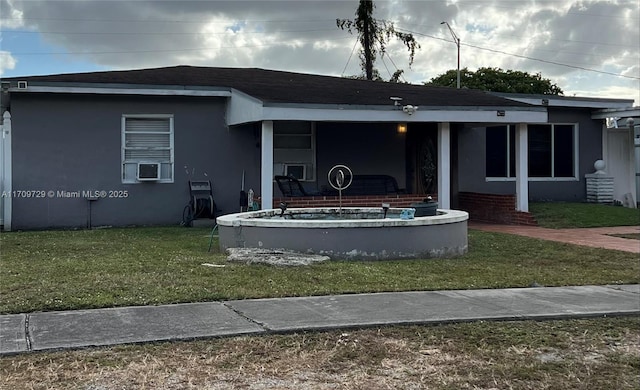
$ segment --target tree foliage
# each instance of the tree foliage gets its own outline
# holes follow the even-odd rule
[[[400,32],[396,30],[393,23],[383,20],[378,20],[372,17],[375,6],[372,0],[360,0],[355,19],[336,19],[337,26],[341,29],[346,30],[350,33],[356,32],[361,45],[361,49],[359,54],[361,65],[364,75],[367,80],[380,80],[381,78],[378,71],[374,67],[374,63],[378,54],[384,55],[386,50],[386,46],[390,39],[394,37],[401,41],[407,48],[409,52],[409,66],[413,63],[415,52],[420,46],[415,39],[413,34]],[[391,81],[397,82],[403,71],[399,70],[393,74]]]
[[[474,72],[465,68],[460,70],[461,86],[472,89],[476,89],[495,92],[516,93],[560,95],[564,93],[561,88],[548,79],[542,77],[540,73],[532,74],[526,72],[510,70],[503,70],[500,68],[493,68],[483,67]],[[455,87],[457,78],[457,71],[453,69],[431,79],[426,85],[431,85]]]

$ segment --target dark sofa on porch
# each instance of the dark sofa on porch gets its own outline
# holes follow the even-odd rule
[[[422,201],[426,196],[418,194],[406,194],[405,190],[399,188],[396,179],[391,175],[354,175],[350,186],[342,191],[342,205],[348,207],[379,207],[383,203],[388,203],[392,207],[407,207],[414,203]],[[282,195],[281,199],[275,197],[273,203],[276,208],[281,202],[285,202],[291,207],[331,207],[340,205],[339,192],[331,187],[316,191],[306,189],[301,182],[292,177],[282,176],[276,176],[275,180]]]

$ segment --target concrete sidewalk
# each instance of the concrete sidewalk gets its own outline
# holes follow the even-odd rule
[[[404,324],[425,324],[466,321],[571,318],[640,314],[640,285],[612,286],[538,287],[529,288],[438,291],[386,293],[268,299],[254,299],[234,301],[116,308],[7,315],[0,316],[0,355],[37,351],[110,345],[242,335]]]

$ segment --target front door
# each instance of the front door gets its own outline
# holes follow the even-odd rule
[[[437,194],[437,124],[433,123],[409,123],[406,139],[406,170],[407,176],[406,180],[407,192],[415,194]]]

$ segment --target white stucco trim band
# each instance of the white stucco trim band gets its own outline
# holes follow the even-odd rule
[[[368,109],[353,110],[349,109],[278,108],[274,107],[260,107],[245,101],[246,110],[233,107],[233,97],[232,106],[227,112],[227,125],[234,125],[265,120],[291,120],[324,122],[329,121],[352,122],[387,122],[391,123],[398,122],[438,122],[461,123],[547,123],[548,117],[546,110],[534,111],[504,110],[504,116],[497,116],[497,110],[486,111],[462,109],[456,110],[441,110],[419,111],[410,116],[400,111],[383,111]]]

